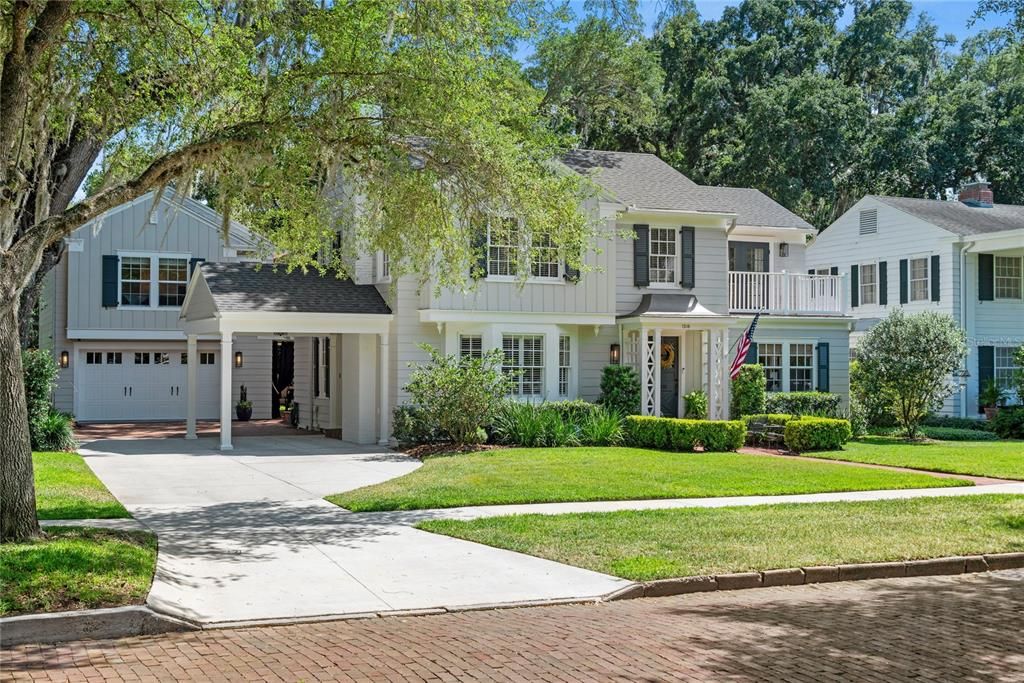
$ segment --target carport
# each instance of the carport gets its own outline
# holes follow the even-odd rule
[[[390,434],[388,384],[388,344],[392,312],[373,285],[359,285],[330,273],[324,275],[314,272],[287,272],[280,266],[249,263],[203,263],[194,271],[178,321],[187,336],[187,402],[186,439],[196,439],[197,369],[197,347],[199,336],[220,338],[220,450],[232,450],[232,371],[239,361],[233,350],[234,339],[241,335],[264,337],[312,337],[324,335],[343,335],[346,341],[342,350],[342,382],[336,393],[340,408],[340,427],[346,440],[362,443],[386,443]]]

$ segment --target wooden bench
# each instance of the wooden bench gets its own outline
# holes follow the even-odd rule
[[[747,435],[750,445],[757,446],[765,446],[778,449],[784,444],[784,427],[781,425],[755,421],[748,424],[748,428]]]

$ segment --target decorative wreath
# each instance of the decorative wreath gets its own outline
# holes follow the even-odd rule
[[[661,350],[661,368],[672,368],[675,364],[676,354],[676,350],[674,345],[670,343],[663,343]]]

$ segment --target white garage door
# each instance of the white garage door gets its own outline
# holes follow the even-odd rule
[[[78,420],[91,421],[184,420],[187,412],[187,358],[183,349],[170,347],[165,351],[140,351],[131,349],[86,351],[81,354],[76,386],[78,397]],[[216,419],[219,415],[219,354],[200,350],[198,367],[197,416],[201,419]]]

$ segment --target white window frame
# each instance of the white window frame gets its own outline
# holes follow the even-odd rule
[[[994,255],[993,260],[993,294],[995,300],[1010,301],[1018,301],[1024,298],[1022,294],[1022,288],[1024,288],[1024,258],[1017,256],[1004,256]],[[1016,295],[1000,295],[1000,280],[1008,280],[1011,289],[1012,283],[1016,279]],[[1016,275],[1000,275],[1000,261],[1004,262],[1003,267],[1016,263]]]
[[[530,280],[554,281],[558,280],[561,274],[561,262],[558,256],[558,250],[549,233],[544,233],[537,236],[537,241],[531,233],[529,249],[530,253]],[[546,270],[546,274],[539,274],[542,268]]]
[[[493,243],[493,224],[488,222],[486,259],[487,281],[512,282],[519,280],[519,268],[526,267],[530,270],[526,278],[527,283],[563,284],[562,278],[563,266],[556,247],[548,235],[543,243],[535,247],[532,240],[532,235],[521,220],[507,217],[497,219],[503,221],[515,221],[515,243]],[[505,264],[506,273],[492,272],[492,264]],[[536,275],[542,265],[548,268],[550,272],[553,268],[553,274]],[[495,254],[505,258],[492,258],[492,250],[500,250]],[[540,258],[542,253],[546,253],[550,259],[546,260]]]
[[[869,305],[879,305],[879,287],[878,262],[870,262],[857,265],[859,269],[858,294],[858,302],[860,306]],[[868,285],[865,281],[864,274],[866,268],[872,268],[872,282]],[[866,286],[872,287],[873,301],[867,302],[864,294]]]
[[[766,382],[768,381],[767,370],[778,370],[779,374],[779,389],[765,389],[768,391],[775,391],[784,392],[787,380],[786,371],[786,355],[787,351],[785,343],[781,342],[765,341],[761,343],[759,340],[757,348],[757,362],[762,365],[766,378]],[[778,363],[780,364],[771,366],[761,363],[762,351],[769,346],[779,346]]]
[[[558,394],[560,398],[567,398],[571,395],[572,387],[572,353],[573,345],[571,335],[559,333],[558,338]]]
[[[186,264],[186,288],[189,281],[189,264],[192,257],[191,253],[123,251],[118,249],[118,289],[117,293],[118,309],[123,310],[147,310],[180,311],[181,306],[159,306],[160,292],[159,259],[171,259],[184,260]],[[122,265],[121,260],[125,258],[148,258],[150,262],[149,297],[149,305],[128,305],[122,304]],[[172,282],[179,283],[179,281],[163,281],[164,285]]]
[[[807,342],[789,342],[787,350],[787,362],[788,366],[786,379],[788,388],[788,391],[815,391],[815,365],[816,361],[815,344]],[[809,365],[794,365],[793,361],[794,347],[805,346],[810,347],[809,358]],[[807,384],[807,388],[794,388],[794,379],[793,375],[794,371],[809,371],[809,375],[806,380]]]
[[[546,335],[542,333],[503,332],[500,336],[501,346],[504,356],[502,367],[503,371],[516,373],[512,380],[513,387],[510,396],[526,399],[543,399],[546,394],[546,365],[545,361],[546,345]],[[539,355],[541,363],[527,365],[524,361],[526,340],[540,341]],[[535,379],[526,379],[525,371],[539,370],[539,376]],[[512,342],[511,350],[514,355],[510,361],[508,340]],[[525,391],[527,384],[537,391]],[[539,353],[535,348],[531,353]]]
[[[931,280],[930,263],[931,259],[929,255],[920,257],[912,257],[908,259],[908,301],[912,303],[922,301],[930,301],[931,297],[931,289],[930,284]],[[924,277],[914,277],[914,262],[924,262],[925,266],[924,271]],[[923,291],[923,296],[915,296],[914,284],[924,282]]]
[[[200,351],[202,352],[198,352],[198,357],[199,365],[216,365],[216,356],[214,352],[204,352]]]
[[[649,288],[679,288],[681,259],[681,252],[679,240],[679,229],[675,227],[650,225],[648,229],[648,270]],[[672,260],[671,272],[665,268],[655,268],[655,258],[664,258]],[[671,245],[672,254],[655,253],[655,243],[662,245]],[[655,240],[655,231],[668,231],[672,236],[671,240],[661,239]],[[654,275],[655,271],[671,274],[669,280],[656,280]]]
[[[818,369],[817,365],[818,343],[813,340],[792,340],[786,341],[775,339],[768,339],[764,340],[757,340],[758,348],[758,361],[760,362],[762,347],[768,345],[779,345],[781,349],[781,388],[775,393],[784,393],[798,390],[792,388],[791,375],[793,370],[798,368],[792,366],[791,361],[792,346],[802,344],[811,346],[811,363],[810,367],[811,373],[811,388],[807,391],[816,391],[818,384]]]
[[[993,348],[994,363],[993,378],[997,385],[1004,390],[1011,391],[1015,385],[1015,372],[1020,369],[1014,362],[1014,355],[1017,347],[1006,347],[998,346]]]

